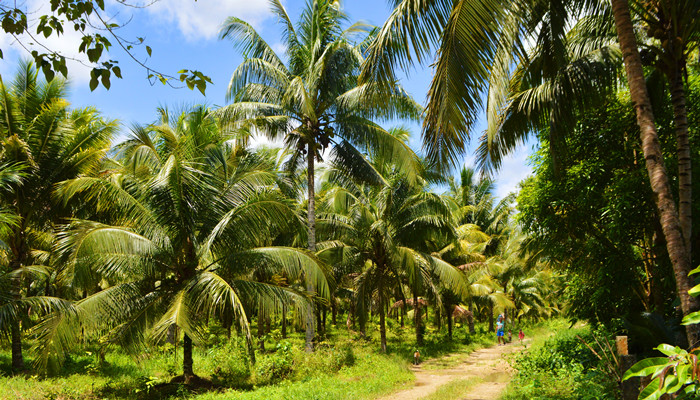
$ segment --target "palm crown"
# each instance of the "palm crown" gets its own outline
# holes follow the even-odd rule
[[[113,172],[108,180],[86,177],[68,181],[59,188],[59,195],[65,199],[81,198],[111,225],[76,219],[63,235],[59,248],[69,260],[68,278],[77,283],[92,271],[104,286],[103,290],[78,302],[71,314],[57,314],[42,323],[39,329],[45,362],[49,354],[62,354],[60,348],[71,343],[77,321],[84,327],[93,327],[106,333],[107,339],[136,349],[148,339],[161,340],[174,329],[184,332],[184,376],[187,381],[194,376],[192,361],[192,341],[200,341],[207,316],[225,318],[231,315],[251,346],[246,312],[253,305],[274,311],[284,301],[302,305],[306,300],[303,295],[290,289],[259,282],[254,273],[283,273],[290,279],[303,279],[321,295],[327,295],[328,288],[324,273],[313,255],[302,250],[271,246],[271,240],[283,230],[293,230],[301,225],[284,197],[275,187],[274,161],[260,155],[242,151],[231,145],[207,109],[200,107],[178,115],[162,111],[160,124],[149,127],[134,127],[131,138],[119,146],[119,156],[110,168]],[[105,320],[114,321],[109,326],[101,323]]]

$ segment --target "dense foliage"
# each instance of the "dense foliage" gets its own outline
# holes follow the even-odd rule
[[[241,398],[304,397],[311,389],[318,398],[377,395],[410,378],[403,365],[415,350],[431,357],[446,351],[472,349],[494,330],[494,316],[503,314],[507,329],[559,314],[602,328],[594,333],[581,328],[558,334],[515,358],[516,386],[505,398],[610,398],[616,395],[609,334],[627,332],[633,351],[647,351],[662,342],[693,346],[700,338],[696,317],[699,305],[687,271],[700,261],[700,202],[692,203],[692,191],[697,193],[700,155],[691,145],[700,135],[700,80],[691,51],[697,50],[698,2],[636,2],[631,13],[626,0],[600,2],[400,0],[382,29],[350,21],[337,0],[308,0],[295,23],[280,0],[268,1],[280,25],[286,54],[277,54],[252,25],[232,15],[224,23],[219,38],[231,40],[245,59],[233,71],[224,108],[194,106],[177,110],[159,109],[154,123],[132,126],[121,143],[112,143],[119,126],[92,108],[72,109],[66,100],[66,84],[54,72],[66,74],[65,59],[59,53],[33,54],[36,64],[22,63],[14,79],[0,78],[0,330],[10,361],[0,352],[0,367],[9,374],[31,371],[41,397],[217,396],[208,389],[228,390]],[[445,173],[461,154],[483,105],[489,122],[477,155],[484,173],[499,166],[504,156],[530,135],[538,136],[534,175],[521,183],[521,192],[496,199],[493,179],[466,166],[453,178]],[[90,87],[109,86],[110,75],[120,76],[119,66],[101,56],[112,45],[106,37],[84,29],[105,11],[104,1],[51,1],[53,17],[40,18],[36,33],[48,37],[63,31],[63,16],[85,35],[80,49],[93,64]],[[665,344],[657,348],[668,357],[642,361],[630,374],[653,374],[665,392],[696,385],[697,354]],[[426,113],[397,82],[395,67],[426,59],[433,45],[439,45]],[[424,117],[424,155],[408,146],[409,131],[381,124]],[[28,33],[26,9],[0,5],[4,32]],[[87,393],[54,392],[51,384],[66,385],[71,376],[95,376],[99,387]],[[209,78],[196,71],[183,71],[180,80],[203,91]],[[281,148],[251,147],[256,134],[284,141]],[[381,370],[378,376],[363,376],[363,369]],[[624,66],[629,88],[619,80]],[[114,25],[102,24],[115,40]],[[684,336],[678,323],[683,316],[687,326]],[[148,70],[166,83],[171,77]]]
[[[577,327],[572,329],[557,330],[555,335],[537,340],[529,351],[515,357],[511,362],[517,373],[502,399],[507,400],[533,399],[537,400],[554,399],[558,400],[579,399],[610,399],[618,397],[616,377],[607,368],[606,363],[596,355],[610,350],[601,347],[607,338],[607,334],[591,331],[590,327]],[[548,329],[555,328],[551,323]]]
[[[663,240],[663,234],[654,209],[653,195],[645,183],[647,179],[628,97],[623,92],[608,99],[605,104],[584,116],[566,138],[566,157],[561,160],[566,169],[558,179],[554,179],[553,161],[546,139],[533,159],[535,175],[523,183],[518,199],[519,220],[530,234],[530,248],[541,252],[540,256],[565,267],[570,273],[566,293],[572,317],[602,322],[617,318],[632,318],[640,312],[654,312],[667,318],[673,317],[674,282]],[[675,163],[671,109],[668,101],[660,101],[656,110],[657,120],[669,164]],[[694,76],[690,86],[691,98],[696,98],[700,89]],[[691,120],[697,120],[699,111],[692,101],[689,108]],[[693,259],[700,257],[696,246]],[[696,153],[692,159],[700,161]]]

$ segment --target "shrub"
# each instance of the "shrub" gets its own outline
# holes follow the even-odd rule
[[[213,364],[212,373],[212,379],[215,383],[227,386],[239,386],[247,381],[251,375],[250,360],[245,345],[240,338],[226,342],[222,345],[214,347],[209,351],[209,356],[210,360]]]
[[[545,400],[558,399],[562,400],[585,399],[612,399],[616,398],[617,383],[607,374],[603,372],[602,366],[597,358],[591,351],[576,335],[581,337],[588,342],[594,342],[593,335],[588,329],[566,329],[526,352],[520,354],[514,358],[513,365],[518,372],[502,399],[507,400]]]
[[[258,385],[278,382],[290,376],[294,369],[294,359],[292,354],[291,345],[287,342],[282,342],[277,345],[275,353],[261,357],[256,363],[255,374],[255,381]]]

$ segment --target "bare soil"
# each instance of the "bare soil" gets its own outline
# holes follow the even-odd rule
[[[503,356],[506,354],[515,352],[525,349],[521,345],[514,342],[504,346],[495,346],[474,351],[467,358],[462,354],[454,354],[411,367],[416,377],[414,387],[397,392],[381,398],[378,400],[418,400],[430,395],[440,387],[454,380],[474,378],[480,382],[463,395],[459,400],[495,400],[505,388],[514,372]],[[456,358],[459,362],[455,365]]]

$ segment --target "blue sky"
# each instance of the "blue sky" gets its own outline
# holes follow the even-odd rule
[[[269,10],[267,0],[162,0],[143,10],[127,8],[108,3],[108,7],[117,22],[129,22],[121,31],[121,35],[128,38],[144,37],[153,51],[152,57],[146,61],[149,66],[164,73],[174,74],[181,69],[194,69],[202,71],[213,79],[214,85],[208,87],[206,97],[195,91],[171,88],[158,83],[148,83],[146,71],[127,58],[125,53],[115,48],[110,52],[110,57],[119,60],[124,79],[113,79],[110,91],[101,87],[91,93],[88,87],[89,76],[87,69],[76,63],[70,63],[69,77],[71,81],[70,102],[76,107],[94,106],[106,116],[122,122],[124,134],[131,123],[148,123],[154,121],[156,108],[160,106],[174,107],[203,103],[213,106],[225,105],[224,96],[230,75],[242,59],[231,43],[217,40],[218,28],[227,16],[236,16],[250,22],[275,50],[283,51],[276,22]],[[532,171],[526,161],[532,145],[523,146],[504,162],[497,179],[496,194],[500,197],[517,188],[517,183]],[[360,20],[380,26],[391,11],[387,0],[345,0],[342,5],[352,21]],[[418,102],[424,103],[431,74],[430,68],[418,66],[403,77],[402,83]],[[17,59],[27,54],[6,35],[0,35],[0,46],[6,57],[0,63],[0,73],[4,78],[14,73]],[[46,44],[69,54],[76,54],[77,35],[68,31],[66,36],[52,39]],[[306,0],[282,0],[292,20],[296,20]],[[420,128],[418,124],[403,123],[413,131],[411,146],[420,150]],[[41,13],[48,2],[41,0],[25,0],[29,12]],[[140,60],[147,60],[145,49],[142,45],[135,53]],[[471,151],[476,145],[473,139],[465,162],[471,165]],[[471,137],[478,138],[484,126],[477,126]]]

